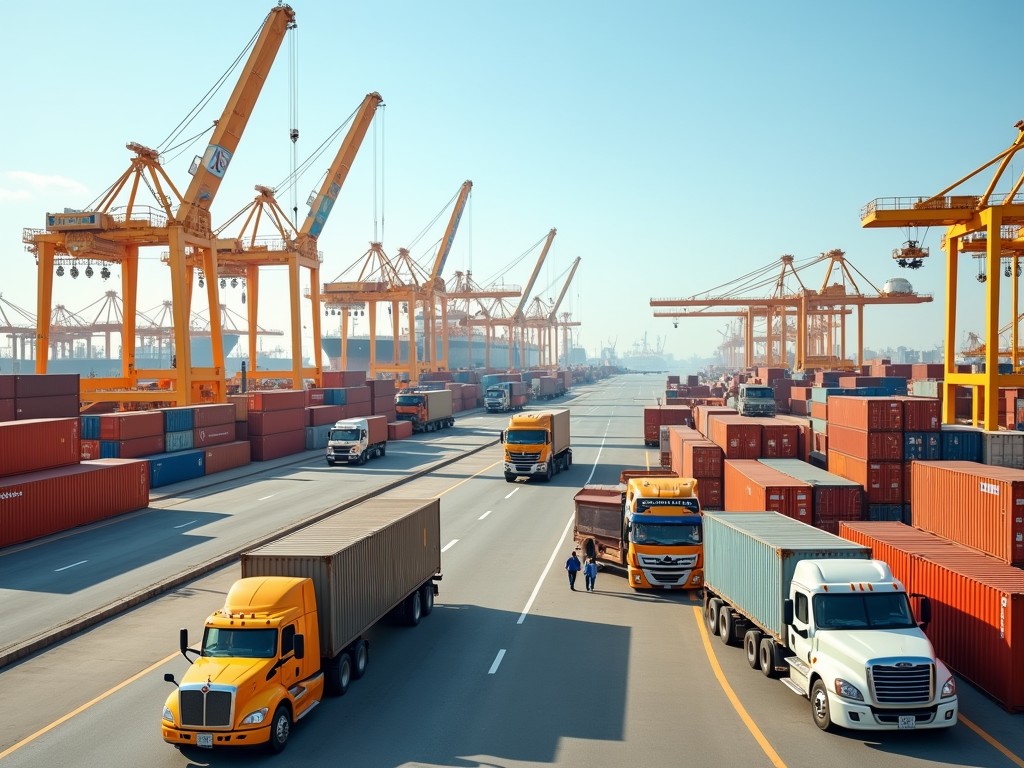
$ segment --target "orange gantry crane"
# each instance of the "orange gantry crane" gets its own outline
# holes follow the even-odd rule
[[[528,301],[557,231],[553,227],[544,240],[544,244],[534,269],[524,289],[518,304],[508,317],[500,319],[496,318],[491,321],[500,324],[507,324],[508,334],[509,369],[515,369],[514,350],[518,339],[519,356],[518,367],[522,370],[528,368],[528,355],[526,349],[527,340],[526,336],[527,320],[525,312]]]
[[[193,163],[193,175],[187,190],[182,195],[163,169],[158,151],[133,142],[126,146],[134,153],[129,168],[114,182],[94,209],[60,214],[47,213],[45,230],[26,230],[22,236],[36,256],[38,266],[37,349],[48,349],[54,266],[56,257],[120,264],[124,306],[122,334],[123,376],[110,379],[82,379],[82,401],[162,401],[183,405],[204,400],[225,401],[224,347],[220,330],[218,281],[206,280],[207,298],[211,316],[213,368],[193,368],[189,338],[192,263],[199,264],[207,276],[218,275],[217,255],[209,211],[288,29],[295,27],[292,7],[282,4],[271,9],[257,35],[252,40],[250,53],[203,155]],[[139,247],[167,246],[174,319],[176,364],[174,370],[137,370],[135,363],[136,316]],[[153,391],[137,389],[141,379],[169,380],[173,389]],[[158,203],[156,208],[137,203],[141,184],[149,188]],[[47,373],[47,355],[36,356],[36,373]],[[127,188],[127,206],[113,206]]]
[[[320,352],[321,342],[320,295],[320,267],[323,257],[317,246],[318,238],[332,210],[378,107],[383,104],[382,96],[375,92],[367,94],[348,122],[350,127],[317,193],[311,198],[309,211],[300,230],[293,226],[275,198],[275,190],[257,184],[255,199],[218,229],[218,234],[237,221],[243,220],[238,237],[217,239],[219,279],[244,279],[248,292],[247,315],[250,328],[258,328],[260,267],[287,266],[292,356],[292,388],[303,389],[305,379],[312,379],[318,387],[321,382]],[[310,293],[306,297],[312,302],[313,366],[303,367],[300,281],[302,268],[309,270]],[[257,333],[248,335],[250,378],[259,379],[261,375],[256,371]],[[270,222],[274,235],[260,237],[259,229],[262,222]]]
[[[491,369],[491,345],[494,339],[495,326],[490,321],[492,317],[492,306],[507,299],[519,298],[522,294],[521,287],[509,284],[495,283],[486,288],[479,285],[473,278],[470,270],[464,272],[456,271],[446,284],[445,293],[448,300],[448,317],[456,320],[460,328],[465,328],[467,337],[467,356],[472,368],[473,330],[476,326],[483,328],[485,333],[485,345],[484,368]]]
[[[1011,145],[978,168],[931,197],[901,197],[879,198],[861,208],[861,223],[864,228],[911,228],[937,226],[945,227],[946,275],[946,318],[944,339],[945,361],[943,416],[946,423],[955,422],[954,386],[969,385],[974,389],[974,424],[983,423],[985,430],[999,430],[999,387],[1024,387],[1024,373],[1019,373],[1020,357],[1017,322],[1011,322],[1011,352],[1014,368],[1011,374],[999,374],[999,316],[1001,285],[1000,273],[1011,280],[1011,318],[1020,318],[1019,295],[1020,254],[1024,244],[1020,229],[1024,222],[1024,172],[1016,179],[1009,179],[1010,189],[1003,194],[995,191],[1016,153],[1024,147],[1024,120],[1015,125],[1019,133]],[[959,260],[961,252],[982,249],[984,254],[986,304],[984,337],[991,342],[985,346],[985,373],[958,373],[955,368]],[[997,168],[982,194],[949,194],[993,166]],[[1005,258],[1009,270],[1001,271]]]

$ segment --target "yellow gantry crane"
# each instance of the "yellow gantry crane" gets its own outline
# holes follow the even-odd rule
[[[528,356],[525,349],[526,343],[526,322],[525,308],[557,231],[553,227],[547,235],[540,255],[533,271],[524,289],[518,305],[507,320],[498,322],[505,322],[508,326],[509,369],[515,368],[514,353],[516,337],[516,329],[519,329],[519,369],[526,369],[528,362]]]
[[[126,145],[134,154],[129,167],[111,186],[93,210],[46,214],[46,229],[25,231],[22,238],[36,255],[38,267],[37,324],[37,348],[47,350],[55,258],[71,258],[120,264],[124,306],[122,334],[123,369],[121,378],[82,378],[82,401],[125,401],[174,402],[180,405],[207,400],[225,400],[224,355],[217,279],[206,280],[213,354],[213,368],[193,368],[191,359],[190,320],[191,263],[200,265],[206,275],[218,275],[218,263],[209,211],[288,29],[294,28],[295,13],[290,6],[280,4],[271,10],[251,45],[251,50],[203,155],[193,163],[192,180],[182,195],[161,166],[160,152],[133,142]],[[139,247],[167,246],[173,308],[176,363],[174,370],[138,370],[135,365],[136,321]],[[155,391],[138,389],[140,380],[170,380],[172,389]],[[138,204],[140,185],[148,187],[157,201],[157,208]],[[47,372],[47,356],[43,353],[36,358],[36,373]],[[129,196],[126,207],[113,206],[126,188]]]
[[[288,274],[293,388],[302,389],[306,378],[312,379],[318,386],[321,382],[320,349],[321,342],[320,295],[320,268],[323,258],[317,247],[318,238],[331,213],[377,109],[384,102],[378,92],[367,94],[352,116],[349,129],[317,193],[311,198],[309,211],[300,229],[295,229],[275,198],[273,189],[257,185],[255,200],[233,216],[218,229],[218,234],[237,221],[242,220],[241,230],[237,238],[217,240],[219,274],[220,279],[245,279],[248,292],[247,313],[249,328],[258,328],[258,299],[260,267],[287,266]],[[300,277],[302,269],[309,269],[310,292],[306,297],[312,302],[313,366],[304,368],[302,360]],[[256,370],[257,348],[257,332],[248,335],[250,373],[253,378],[261,378]],[[265,221],[271,222],[274,234],[268,238],[258,237],[260,224]]]
[[[460,328],[466,328],[467,346],[467,355],[471,368],[473,359],[473,327],[482,327],[485,331],[485,350],[484,365],[485,369],[491,369],[491,345],[494,338],[494,324],[490,322],[492,318],[492,306],[506,299],[519,298],[522,294],[522,287],[497,282],[486,289],[474,281],[470,270],[464,272],[458,270],[446,283],[445,293],[448,301],[448,318],[456,318]],[[478,308],[473,310],[474,305]]]
[[[558,297],[554,302],[548,317],[549,338],[547,343],[549,348],[553,348],[550,362],[556,369],[559,363],[558,330],[561,326],[564,335],[562,347],[566,354],[566,367],[568,367],[568,343],[567,339],[569,326],[579,326],[581,324],[570,320],[568,313],[563,313],[564,317],[560,324],[558,317],[558,311],[567,293],[581,261],[581,257],[577,256],[572,264],[567,278]]]
[[[978,168],[931,197],[878,198],[861,209],[861,223],[864,228],[910,228],[934,226],[945,226],[946,274],[946,324],[944,337],[945,359],[943,418],[946,423],[955,423],[954,387],[958,385],[972,386],[974,392],[974,423],[990,430],[999,430],[999,387],[1024,387],[1024,374],[1018,372],[1020,361],[1017,322],[1011,322],[1011,348],[1014,370],[1011,374],[999,374],[999,315],[1002,260],[1007,258],[1010,266],[1012,318],[1020,318],[1019,283],[1020,252],[1024,244],[1020,228],[1024,223],[1024,195],[1020,194],[1024,179],[1024,172],[1015,180],[1010,179],[1010,190],[1004,194],[995,191],[1015,154],[1024,147],[1024,120],[1014,124],[1019,133],[1011,145]],[[959,257],[963,250],[974,250],[984,244],[986,279],[985,337],[989,342],[985,348],[985,373],[958,373],[955,369]],[[949,194],[993,165],[995,172],[981,195]]]

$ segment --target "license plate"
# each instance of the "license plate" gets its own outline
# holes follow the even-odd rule
[[[912,730],[916,728],[916,716],[899,716],[898,729],[903,730]]]
[[[213,748],[213,734],[197,734],[196,739],[196,743],[198,747],[209,748]],[[900,728],[904,727],[902,723],[903,718],[901,716],[901,723]]]

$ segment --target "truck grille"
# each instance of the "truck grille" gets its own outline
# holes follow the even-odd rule
[[[698,556],[696,554],[690,555],[642,555],[638,555],[641,567],[646,568],[677,569],[692,569],[696,564]]]
[[[231,727],[232,693],[228,691],[218,690],[211,690],[204,694],[202,690],[194,689],[179,691],[179,708],[183,727]]]
[[[873,687],[876,700],[883,704],[907,704],[928,703],[932,699],[933,669],[932,664],[908,664],[904,665],[872,665],[869,669],[869,678]]]
[[[512,461],[518,464],[521,463],[536,463],[540,457],[540,451],[531,453],[521,452],[513,452],[509,451],[509,456]]]

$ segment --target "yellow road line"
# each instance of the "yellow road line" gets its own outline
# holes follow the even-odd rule
[[[495,461],[495,462],[476,473],[451,486],[445,490],[437,495],[441,496],[482,474],[502,462],[500,461]]]
[[[1,760],[77,715],[81,713],[135,681],[175,658],[179,652],[175,652],[157,662],[65,715],[27,737],[0,753]]]
[[[720,684],[734,708],[763,751],[776,768],[786,768],[786,766],[744,708],[725,676],[714,653],[704,621],[701,607],[694,606],[693,610],[708,658],[714,673]]]
[[[1024,768],[1024,761],[1012,752],[997,740],[960,713],[958,719],[993,747],[1004,755],[1008,759],[1020,768]]]
[[[649,472],[650,469],[650,460],[649,451],[645,451],[645,454],[646,468]]]

